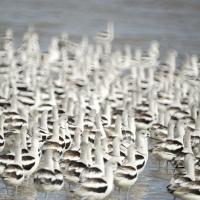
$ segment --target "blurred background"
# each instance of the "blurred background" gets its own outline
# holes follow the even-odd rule
[[[41,43],[43,48],[46,48],[49,40],[51,36],[60,34],[62,32],[67,32],[72,39],[78,39],[83,35],[87,35],[91,38],[97,32],[102,30],[106,27],[107,21],[114,21],[116,37],[115,43],[116,45],[129,44],[133,47],[138,46],[144,47],[148,46],[150,41],[155,39],[161,42],[161,49],[174,49],[178,50],[180,54],[191,53],[199,53],[200,47],[200,0],[194,0],[122,0],[55,0],[0,0],[0,34],[3,34],[6,28],[11,27],[14,29],[16,41],[19,42],[23,34],[27,29],[28,25],[34,25],[40,36]]]

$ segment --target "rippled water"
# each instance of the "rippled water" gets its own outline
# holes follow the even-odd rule
[[[199,54],[200,50],[200,0],[132,0],[40,0],[0,0],[0,34],[3,34],[6,28],[11,27],[14,29],[17,44],[19,43],[23,33],[30,24],[34,24],[41,40],[42,48],[46,49],[50,37],[64,31],[68,33],[71,38],[76,39],[80,39],[81,35],[88,35],[91,39],[94,34],[105,27],[106,23],[111,20],[115,22],[116,41],[116,46],[121,46],[125,44],[129,44],[133,47],[138,46],[144,47],[148,46],[151,40],[156,39],[161,42],[161,50],[171,49],[175,49],[179,51],[180,55],[187,53],[195,53]],[[140,200],[165,200],[174,199],[166,191],[166,186],[169,182],[170,176],[165,169],[159,170],[156,162],[151,156],[145,170],[139,178],[137,184],[135,184],[130,193],[129,199]],[[6,199],[21,199],[25,200],[40,199],[44,199],[44,194],[40,193],[36,194],[33,186],[29,184],[25,184],[19,188],[17,197],[12,196],[13,191],[9,190],[10,197],[8,198],[6,194],[5,186],[0,182],[0,200]],[[75,199],[68,192],[67,185],[66,188],[58,193],[50,193],[48,199],[51,200],[57,199],[61,200],[66,199]],[[126,192],[122,192],[114,191],[108,199],[126,199]]]

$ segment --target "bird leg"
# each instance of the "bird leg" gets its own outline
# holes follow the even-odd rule
[[[46,192],[45,195],[45,200],[49,199],[48,198],[48,192]]]
[[[127,200],[129,200],[129,195],[131,188],[132,185],[130,185],[127,192],[126,199]]]
[[[5,185],[6,191],[6,195],[9,196],[9,192],[8,187],[9,186]]]
[[[18,186],[16,186],[15,189],[15,196],[17,196],[18,188]]]
[[[158,160],[159,166],[159,170],[161,170],[161,160],[160,159]]]

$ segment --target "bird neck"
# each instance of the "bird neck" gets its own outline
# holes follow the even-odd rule
[[[105,115],[107,119],[108,123],[109,126],[111,122],[111,107],[108,102],[105,109]]]
[[[192,160],[187,161],[189,162],[186,167],[187,175],[187,176],[193,180],[194,182],[195,178],[195,174],[194,161]]]
[[[57,106],[54,106],[53,108],[53,112],[52,115],[53,113],[53,118],[54,120],[58,120],[59,116],[58,118],[58,110]]]
[[[2,114],[0,117],[0,135],[4,136],[4,122],[5,120]]]
[[[55,121],[53,125],[53,135],[52,139],[58,141],[59,139],[59,125],[58,121]]]
[[[154,81],[154,68],[152,67],[148,69],[148,79],[149,85],[153,85]]]
[[[75,132],[74,139],[74,146],[79,147],[80,147],[81,139],[81,131],[80,130],[76,130]]]
[[[21,165],[22,163],[21,149],[21,147],[20,146],[16,146],[15,149],[15,156],[14,163],[17,164]]]
[[[95,139],[94,144],[96,148],[101,146],[101,135],[98,131],[95,136]]]
[[[14,93],[11,101],[11,108],[13,111],[17,111],[18,108],[17,103],[17,95],[15,94]]]
[[[98,114],[97,114],[95,122],[96,122],[96,126],[98,130],[99,128],[102,138],[106,138],[106,134],[103,126],[101,120],[101,116]]]
[[[159,122],[162,126],[163,125],[165,124],[164,120],[165,122],[165,113],[164,112],[160,110],[159,113]]]
[[[109,163],[110,164],[107,163],[105,167],[105,177],[107,181],[108,186],[112,186],[113,184],[113,177],[114,179],[113,169],[112,165]]]
[[[182,143],[183,141],[183,140],[185,133],[185,129],[184,125],[178,125],[177,130],[177,136],[179,137],[177,137]]]
[[[88,151],[87,146],[84,146],[82,147],[81,148],[80,161],[87,165],[88,163]]]
[[[117,138],[115,138],[113,142],[113,156],[120,156],[120,140]]]
[[[175,124],[174,123],[170,123],[168,126],[168,134],[167,138],[170,139],[172,139],[173,141],[174,137],[174,133],[175,129],[174,131],[175,127]]]
[[[67,114],[68,112],[69,116],[73,116],[74,114],[74,107],[75,105],[73,100],[71,99],[69,99],[67,105]]]
[[[81,129],[83,132],[84,126],[84,112],[80,112],[78,116],[77,127]]]
[[[127,159],[129,163],[135,163],[135,149],[131,147],[129,147],[127,155]]]
[[[143,155],[146,156],[148,156],[148,145],[147,138],[143,138],[143,137],[139,135],[136,140],[137,147],[137,151]]]
[[[96,166],[97,166],[101,169],[103,170],[104,166],[103,153],[101,149],[98,149],[102,147],[97,147],[95,150],[95,162]]]
[[[82,135],[82,142],[84,142],[88,143],[89,139],[89,132],[86,130],[85,130]]]
[[[128,128],[128,117],[127,112],[125,109],[122,115],[122,122],[125,127]]]
[[[60,170],[60,165],[58,161],[59,160],[54,160],[54,169],[59,170]]]
[[[199,114],[196,119],[195,122],[195,129],[200,130],[200,114]]]
[[[48,150],[45,152],[44,167],[46,167],[53,171],[54,161],[53,163],[53,159],[52,155],[53,157],[52,153],[54,153],[50,150]]]
[[[121,138],[122,140],[122,128],[121,119],[117,118],[115,124],[115,130],[117,137]]]
[[[27,143],[26,136],[26,132],[22,133],[22,147],[23,149],[27,149]]]
[[[87,163],[90,167],[93,163],[92,156],[91,145],[89,145],[87,149],[87,157],[88,163]]]
[[[35,157],[39,155],[38,153],[39,149],[39,142],[38,138],[33,138],[32,140],[32,144],[31,148],[30,153]]]
[[[41,128],[45,130],[49,129],[48,128],[47,122],[48,114],[47,113],[43,113],[41,119]]]
[[[131,131],[134,136],[135,136],[136,127],[135,120],[133,116],[129,116],[128,119],[129,130]]]
[[[103,138],[105,139],[102,139],[102,146],[105,154],[108,153],[108,143],[107,138]]]
[[[184,136],[183,141],[183,143],[184,149],[187,151],[185,152],[192,153],[191,139],[191,135],[189,131],[187,131]]]
[[[191,109],[191,114],[194,120],[195,119],[196,121],[197,117],[197,108],[194,104]]]
[[[164,118],[164,126],[168,127],[169,122],[170,120],[170,116],[171,118],[169,111],[165,111]]]

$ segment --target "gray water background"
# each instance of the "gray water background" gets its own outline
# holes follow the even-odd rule
[[[62,32],[67,32],[70,38],[76,40],[80,39],[82,35],[88,35],[91,40],[93,35],[100,30],[104,30],[105,26],[108,21],[113,21],[115,25],[115,41],[116,47],[121,47],[125,44],[130,44],[132,48],[137,47],[147,48],[151,40],[159,40],[162,53],[168,49],[176,49],[179,53],[180,57],[187,53],[192,54],[194,53],[199,55],[200,49],[200,0],[0,0],[0,35],[3,35],[6,29],[10,27],[13,28],[17,46],[20,42],[23,34],[27,29],[28,25],[34,25],[40,36],[40,42],[43,49],[47,49],[49,40],[53,36],[58,35]],[[140,200],[169,200],[174,198],[166,192],[166,187],[170,179],[170,174],[164,168],[159,170],[156,161],[150,156],[149,161],[144,172],[140,175],[138,180],[131,191],[129,199]],[[21,199],[26,200],[31,199],[36,199],[40,200],[44,199],[44,194],[40,193],[36,193],[33,186],[29,184],[25,184],[19,188],[18,196],[13,196],[7,197],[4,184],[0,181],[0,200],[9,199]],[[67,186],[62,191],[55,193],[50,193],[48,199],[51,200],[57,199],[61,200],[68,199],[75,199],[70,195]],[[126,199],[126,192],[122,192],[114,191],[108,199]],[[12,190],[8,192],[11,194]]]

